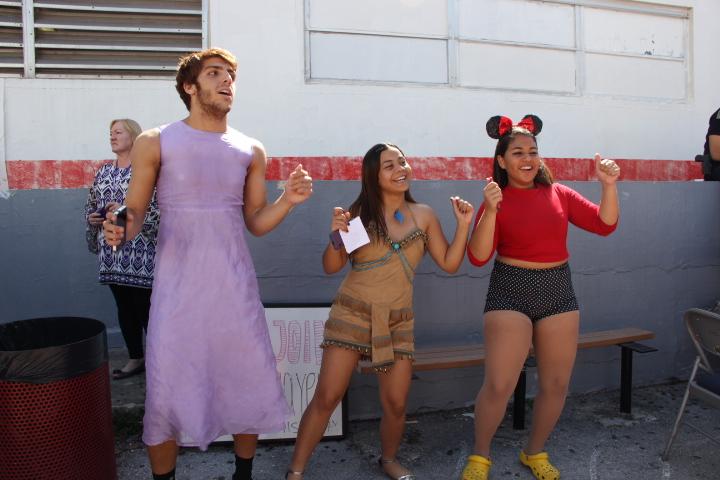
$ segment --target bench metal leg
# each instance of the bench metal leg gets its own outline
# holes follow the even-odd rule
[[[518,378],[514,393],[513,410],[513,429],[517,430],[521,430],[525,429],[525,410],[526,388],[526,370],[524,366]]]
[[[632,378],[632,370],[633,350],[624,346],[621,346],[621,377],[620,400],[620,411],[624,413],[631,413],[631,400]]]
[[[632,378],[633,366],[633,352],[642,353],[648,353],[657,351],[656,348],[645,345],[635,342],[628,342],[619,345],[621,348],[621,388],[620,411],[624,413],[631,413]]]

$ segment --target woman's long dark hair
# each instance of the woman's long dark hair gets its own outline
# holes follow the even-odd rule
[[[390,143],[379,143],[370,148],[365,155],[362,162],[361,185],[361,191],[358,197],[351,205],[349,210],[352,217],[359,216],[366,227],[374,226],[382,238],[386,238],[388,234],[384,216],[381,192],[379,184],[380,161],[381,153],[390,148],[396,148],[404,157],[404,154],[398,146]],[[404,193],[405,200],[409,203],[416,203],[408,190]],[[368,229],[372,232],[372,227]]]
[[[498,141],[495,152],[493,163],[493,179],[501,188],[505,188],[509,182],[507,171],[499,166],[498,156],[504,157],[512,140],[518,136],[523,135],[531,137],[537,146],[537,138],[530,131],[522,127],[513,126],[511,132],[501,137]],[[554,182],[552,173],[545,163],[541,159],[540,167],[534,179],[534,183],[549,186]]]

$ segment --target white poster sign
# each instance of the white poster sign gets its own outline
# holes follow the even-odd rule
[[[261,440],[295,439],[302,415],[312,398],[318,382],[323,350],[320,348],[323,338],[324,324],[328,317],[330,305],[265,306],[266,319],[281,381],[288,403],[294,413],[287,421],[282,431],[276,433],[259,435]],[[345,434],[344,414],[342,401],[333,413],[324,435],[325,438],[339,438]],[[217,441],[232,441],[231,436],[223,436]]]

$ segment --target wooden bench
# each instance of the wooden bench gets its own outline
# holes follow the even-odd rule
[[[633,352],[644,353],[657,351],[657,349],[636,342],[654,338],[655,334],[651,331],[635,328],[624,328],[620,329],[583,333],[579,335],[578,344],[578,349],[586,349],[613,346],[619,346],[621,350],[621,371],[620,412],[631,413],[632,365]],[[413,371],[426,371],[478,366],[483,365],[485,361],[485,349],[483,344],[472,344],[441,347],[423,348],[416,350]],[[526,377],[526,369],[537,366],[531,349],[530,354],[521,372],[514,392],[513,413],[513,429],[524,429],[525,419]],[[369,362],[361,362],[358,366],[358,371],[362,373],[370,373],[374,372]]]

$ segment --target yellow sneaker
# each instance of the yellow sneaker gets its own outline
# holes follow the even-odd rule
[[[479,455],[470,455],[462,475],[461,480],[487,480],[489,477],[489,472],[492,462],[488,459]]]
[[[560,480],[560,472],[549,462],[549,458],[547,452],[543,452],[532,455],[527,455],[521,449],[520,454],[520,462],[524,465],[530,468],[536,479],[541,480]]]

